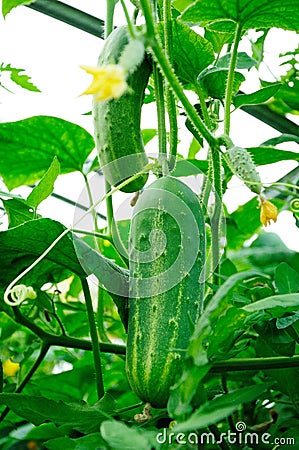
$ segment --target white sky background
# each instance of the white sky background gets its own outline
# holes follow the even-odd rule
[[[82,115],[91,110],[91,96],[78,96],[89,84],[91,79],[78,65],[95,65],[103,43],[101,39],[25,7],[18,7],[11,12],[4,21],[1,15],[0,24],[1,61],[14,67],[24,69],[43,93],[33,93],[17,87],[7,80],[6,84],[15,94],[0,90],[0,122],[14,121],[37,115],[52,115],[79,124],[93,134],[92,117]],[[236,145],[247,147],[256,146],[268,139],[281,134],[242,111],[238,111],[232,115],[232,139]],[[278,55],[296,48],[298,41],[295,33],[275,29],[271,31],[266,42],[266,60],[276,78],[285,73],[286,67],[279,67]],[[285,210],[279,216],[277,223],[270,226],[266,230],[276,232],[290,248],[299,251],[299,234],[291,213]],[[40,211],[43,216],[59,220],[68,226],[72,222],[73,209],[50,198],[41,205]],[[55,192],[77,200],[84,185],[79,174],[61,175],[55,185]],[[233,179],[225,196],[225,202],[230,212],[253,196],[250,191],[238,179]],[[295,167],[298,163],[286,161],[259,169],[263,182],[275,181]],[[104,0],[68,0],[67,3],[92,15],[105,19]],[[155,112],[151,106],[146,106],[143,111],[142,128],[156,128]],[[259,88],[257,76],[251,71],[251,78],[241,87],[248,93]],[[186,155],[191,139],[190,133],[180,134],[181,142],[179,148],[179,153]],[[274,81],[273,74],[264,66],[262,72],[263,80]],[[117,5],[116,25],[125,24],[119,4]],[[297,151],[294,143],[285,143],[279,147],[288,150]],[[128,196],[124,194],[118,194],[118,204],[129,201]],[[244,43],[242,50],[250,52],[249,44]],[[25,197],[29,191],[21,191]],[[151,144],[156,147],[156,141]]]

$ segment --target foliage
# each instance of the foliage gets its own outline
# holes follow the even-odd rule
[[[299,13],[297,1],[191,0],[132,1],[145,25],[136,27],[129,19],[128,26],[131,42],[140,39],[154,68],[142,103],[153,103],[157,107],[158,129],[135,130],[145,146],[157,136],[159,152],[143,170],[156,177],[167,176],[182,177],[201,186],[199,197],[205,216],[207,250],[204,283],[204,307],[197,322],[189,321],[191,337],[187,348],[164,350],[181,352],[183,363],[170,392],[167,408],[149,409],[132,390],[127,379],[125,362],[130,288],[130,218],[115,221],[113,207],[119,191],[140,174],[136,174],[116,187],[107,184],[104,195],[95,197],[92,190],[93,176],[102,176],[102,169],[94,158],[95,140],[86,130],[76,124],[52,116],[38,116],[0,124],[0,174],[5,185],[0,193],[4,213],[0,242],[0,335],[0,449],[143,449],[196,449],[203,443],[207,449],[247,449],[286,448],[299,443],[299,254],[285,245],[278,236],[263,229],[258,208],[271,201],[271,211],[290,211],[289,220],[299,225],[298,190],[298,128],[292,118],[298,111],[298,71],[296,63],[298,49],[279,56],[286,73],[278,80],[266,81],[259,77],[269,28],[299,31]],[[63,207],[60,221],[41,216],[40,205],[54,195],[55,182],[62,174],[80,173],[88,204],[76,204],[79,215],[69,227],[65,227]],[[229,161],[230,150],[239,144],[231,141],[231,123],[239,107],[273,127],[273,137],[246,150],[253,156],[239,163],[248,165],[240,170]],[[222,196],[229,191],[232,177],[241,173],[244,184],[252,191],[252,197],[230,214]],[[253,172],[263,166],[282,165],[291,160],[294,168],[267,188]],[[39,92],[22,70],[1,64],[0,72],[25,89]],[[260,89],[243,93],[243,82],[250,80],[252,72],[260,79]],[[4,17],[17,6],[35,2],[2,0],[2,10]],[[183,156],[177,153],[178,140],[184,132],[192,143]],[[114,1],[107,14],[106,35],[113,29]],[[26,198],[13,189],[25,186],[31,191]],[[81,29],[89,30],[88,18],[82,11]],[[258,38],[249,40],[250,29],[262,31]],[[132,204],[138,202],[138,193],[128,195]],[[128,114],[122,128],[130,133]],[[252,52],[241,49],[244,40]],[[88,226],[80,228],[83,219],[88,220]],[[59,18],[61,4],[53,16]],[[183,244],[185,225],[181,229]],[[154,2],[158,11],[151,11]]]

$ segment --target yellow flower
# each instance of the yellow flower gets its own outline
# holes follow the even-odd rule
[[[112,64],[101,66],[98,67],[82,66],[80,67],[87,72],[95,77],[89,87],[84,91],[82,95],[93,94],[95,95],[95,100],[98,101],[109,100],[113,98],[115,99],[120,97],[127,90],[128,86],[126,82],[126,72],[120,65]]]
[[[275,223],[277,221],[278,211],[277,207],[269,201],[264,198],[261,195],[260,199],[261,203],[260,207],[261,209],[260,214],[260,218],[261,222],[264,226],[268,226],[271,222],[272,219]]]
[[[12,359],[8,359],[3,362],[3,371],[6,376],[15,376],[18,371],[20,367],[19,363],[16,363],[11,360]]]

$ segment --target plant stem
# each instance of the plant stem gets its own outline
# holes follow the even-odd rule
[[[170,172],[174,168],[176,160],[177,149],[178,141],[178,133],[177,114],[175,98],[173,92],[168,84],[165,86],[166,100],[166,105],[168,114],[169,124],[169,161],[168,163]],[[172,30],[171,7],[171,0],[163,0],[163,15],[164,37],[164,45],[165,53],[169,60],[171,65],[173,61],[173,47]]]
[[[162,47],[160,43],[156,38],[155,29],[150,2],[147,0],[140,0],[140,4],[145,18],[146,23],[149,47],[152,53],[159,65],[163,74],[174,92],[182,104],[189,118],[193,124],[211,146],[215,146],[217,142],[215,138],[198,115],[197,112],[186,96],[182,87],[169,61],[165,55]]]
[[[100,350],[97,330],[94,313],[90,292],[87,280],[82,278],[81,281],[84,294],[86,307],[89,323],[90,335],[92,344],[92,348],[94,360],[95,373],[96,379],[96,383],[98,398],[99,400],[103,397],[104,393],[104,389],[102,371],[101,363]]]
[[[98,285],[98,294],[97,315],[97,319],[99,336],[101,341],[104,342],[109,343],[111,342],[107,335],[104,325],[104,307],[103,300],[104,302],[103,290],[100,285],[99,287]]]
[[[80,349],[90,351],[92,350],[92,344],[90,341],[76,338],[64,335],[59,336],[49,333],[38,326],[22,315],[18,307],[13,307],[14,315],[14,321],[24,326],[30,330],[39,337],[39,338],[50,346],[56,346],[69,348]],[[100,343],[100,351],[102,352],[114,354],[125,355],[126,351],[126,347],[122,345],[113,344],[105,343]]]
[[[114,213],[113,209],[112,196],[107,196],[106,199],[107,219],[107,230],[106,232],[107,236],[111,238],[112,232],[112,225],[114,218]],[[111,185],[106,181],[105,180],[106,194],[110,192],[111,190]]]
[[[214,272],[220,261],[220,227],[221,219],[222,197],[222,188],[221,165],[221,155],[218,148],[211,148],[212,169],[213,173],[213,181],[215,197],[215,201],[213,215],[211,220],[212,240],[212,269]],[[214,274],[214,283],[219,284],[219,279]]]
[[[259,370],[271,370],[281,368],[292,368],[299,367],[299,354],[291,357],[276,357],[254,358],[234,358],[227,360],[220,361],[215,363],[211,369],[211,372],[216,373],[221,373],[224,371],[236,371]]]
[[[132,25],[132,24],[127,8],[124,0],[120,0],[125,16],[129,32],[130,35],[133,40],[135,37],[134,29]]]
[[[15,393],[21,393],[36,371],[37,370],[44,359],[50,347],[50,346],[47,342],[43,342],[40,352],[36,360],[29,371],[26,375],[23,380],[20,384],[15,391]],[[2,413],[0,417],[0,422],[2,422],[7,415],[11,408],[7,407],[6,407],[4,411]]]
[[[163,176],[167,174],[168,167],[166,167],[167,144],[166,137],[166,127],[165,114],[164,91],[163,80],[160,72],[158,68],[156,63],[154,63],[153,70],[154,82],[154,86],[156,102],[157,111],[158,129],[159,153],[159,161],[162,167]]]
[[[241,38],[242,32],[242,26],[238,23],[236,27],[234,39],[233,48],[231,55],[229,70],[228,75],[225,95],[224,110],[224,133],[229,135],[230,131],[230,119],[231,111],[230,111],[232,99],[233,92],[234,74],[236,66],[237,58],[238,46]]]
[[[97,237],[98,238],[109,241],[112,245],[113,244],[111,236],[109,236],[105,234],[97,232],[84,230],[78,229],[72,229],[72,232],[80,234],[88,235]]]
[[[116,1],[114,0],[106,0],[106,13],[105,32],[105,39],[107,39],[110,34],[113,30],[113,25],[114,13]]]

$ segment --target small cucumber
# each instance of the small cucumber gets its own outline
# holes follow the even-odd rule
[[[144,148],[140,127],[141,111],[145,89],[151,72],[151,66],[146,55],[142,62],[127,79],[128,91],[119,98],[98,102],[94,101],[93,109],[96,144],[99,158],[105,178],[111,185],[115,186],[142,170],[148,161]],[[126,27],[119,27],[110,34],[104,45],[98,61],[98,65],[117,64],[125,47],[130,42]],[[120,190],[127,192],[139,191],[147,181],[148,174],[143,174]]]
[[[241,179],[249,188],[253,192],[257,194],[261,194],[261,180],[258,172],[250,154],[245,148],[234,146],[229,149],[228,153],[229,157],[229,164],[231,169],[233,173]]]
[[[196,195],[188,186],[176,178],[168,176],[158,179],[145,189],[135,206],[130,231],[129,259],[130,263],[130,293],[126,368],[129,381],[134,392],[144,401],[155,407],[166,407],[169,396],[170,388],[181,371],[183,357],[192,332],[192,324],[198,320],[203,299],[203,281],[205,257],[205,223],[201,207]]]

